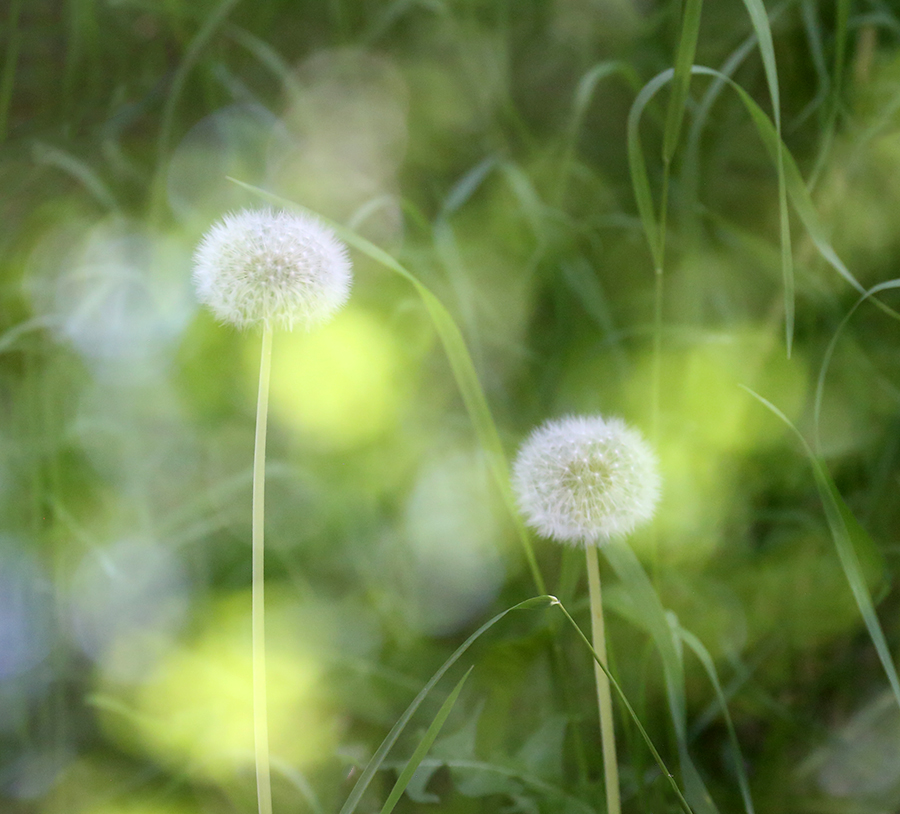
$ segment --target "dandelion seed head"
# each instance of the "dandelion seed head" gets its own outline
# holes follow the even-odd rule
[[[660,495],[661,483],[656,456],[639,432],[631,428],[620,419],[597,416],[571,416],[547,422],[535,429],[521,446],[513,465],[513,485],[520,509],[527,523],[541,534],[563,543],[599,545],[610,538],[627,535],[652,518]]]
[[[348,299],[351,282],[351,269],[347,249],[328,228],[312,217],[282,210],[257,209],[227,215],[208,230],[195,252],[193,278],[199,300],[208,306],[219,319],[241,327],[267,324],[291,329],[296,325],[308,328],[328,320]]]

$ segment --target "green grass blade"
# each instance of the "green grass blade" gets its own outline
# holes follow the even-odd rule
[[[835,7],[834,38],[834,64],[832,80],[823,89],[829,97],[825,121],[820,128],[821,133],[819,151],[810,176],[810,188],[815,185],[825,168],[834,142],[844,82],[849,25],[850,0],[836,0]],[[816,9],[812,9],[807,16],[814,17]]]
[[[32,156],[36,163],[54,167],[68,175],[79,182],[104,209],[111,211],[118,211],[117,201],[109,188],[88,163],[61,149],[41,142],[35,142],[32,148]]]
[[[393,810],[412,778],[415,772],[431,747],[440,732],[473,668],[471,666],[461,679],[445,701],[401,773],[384,804],[379,814],[389,814]]]
[[[762,0],[743,0],[744,4],[749,16],[758,43],[773,109],[773,113],[776,129],[781,133],[780,95],[774,47],[768,13]]]
[[[194,36],[174,73],[161,116],[161,121],[156,148],[156,167],[155,188],[151,200],[152,212],[157,218],[160,214],[166,187],[166,176],[165,169],[174,123],[175,114],[187,77],[198,61],[201,53],[216,31],[223,23],[240,0],[222,0],[215,10],[205,18],[200,28]]]
[[[850,0],[836,0],[835,39],[835,60],[833,89],[835,110],[839,105],[845,68],[849,24]]]
[[[791,154],[783,145],[771,120],[742,87],[725,75],[713,69],[700,66],[694,66],[693,72],[721,78],[734,89],[750,114],[758,133],[773,159],[777,158],[780,149],[783,160],[787,193],[807,232],[823,259],[852,286],[862,294],[866,291],[840,259],[829,242],[825,228],[819,218],[802,176]]]
[[[289,99],[295,100],[301,97],[301,86],[290,64],[267,42],[253,35],[250,31],[235,25],[227,23],[223,27],[223,33],[244,48],[255,57],[257,61],[279,79]]]
[[[708,651],[702,643],[694,634],[679,626],[679,633],[682,639],[698,658],[703,666],[713,686],[720,709],[727,728],[730,743],[733,751],[738,784],[747,814],[754,814],[754,808],[750,792],[748,779],[744,767],[742,754],[723,690],[713,661]]]
[[[681,130],[685,112],[700,26],[702,6],[702,0],[687,0],[684,9],[683,19],[675,65],[673,83],[665,124],[663,148],[663,160],[668,165],[674,155]]]
[[[750,18],[759,46],[772,104],[776,136],[774,159],[778,178],[779,218],[781,237],[786,348],[788,358],[791,355],[795,316],[795,287],[791,243],[784,156],[785,150],[781,136],[782,131],[778,77],[774,48],[768,15],[762,0],[744,0],[744,4]]]
[[[785,423],[795,434],[809,458],[830,531],[834,540],[841,565],[885,672],[898,705],[900,707],[900,681],[882,628],[876,614],[870,591],[866,583],[858,553],[862,549],[876,550],[875,544],[855,518],[838,491],[821,457],[816,454],[799,431],[781,410],[763,397],[748,388],[742,387],[751,395],[758,400]]]
[[[550,606],[556,599],[545,595],[526,600],[499,613],[483,625],[464,642],[444,663],[420,691],[385,738],[361,774],[339,814],[350,814],[354,811],[372,778],[381,766],[390,750],[424,699],[441,678],[477,639],[507,615],[516,610]]]
[[[508,508],[538,592],[546,594],[546,584],[540,571],[531,545],[530,536],[520,517],[510,485],[509,466],[505,456],[497,429],[470,355],[461,332],[450,314],[437,297],[410,272],[385,251],[346,227],[285,199],[243,182],[232,179],[235,183],[276,204],[308,212],[334,229],[342,240],[396,273],[412,284],[422,300],[443,346],[465,405],[495,481]]]
[[[447,217],[458,210],[462,205],[466,203],[481,185],[491,170],[497,166],[498,160],[496,156],[488,156],[480,161],[477,165],[467,172],[451,189],[445,198],[441,208],[441,217]]]
[[[662,662],[669,706],[675,732],[686,797],[694,810],[701,814],[714,814],[718,811],[692,759],[688,748],[687,711],[683,662],[680,651],[676,646],[668,616],[660,601],[657,593],[633,551],[626,544],[611,540],[603,546],[601,551],[623,584],[624,589],[634,606],[640,608],[639,621],[649,632]]]
[[[698,185],[700,181],[699,158],[701,136],[709,120],[712,107],[726,86],[724,80],[715,79],[704,92],[695,111],[692,111],[692,120],[683,161],[681,167],[681,187],[685,192],[688,212],[698,209]],[[729,55],[720,68],[721,73],[727,76],[732,76],[757,46],[759,40],[755,30]],[[773,7],[769,15],[770,26],[788,10],[794,6],[794,0],[783,0],[777,6]]]
[[[507,182],[511,191],[517,200],[523,216],[527,221],[539,244],[543,242],[545,229],[544,225],[548,222],[547,212],[545,206],[527,173],[517,164],[507,161],[502,163],[500,168],[504,178]]]
[[[579,133],[584,116],[593,98],[596,88],[601,81],[610,76],[621,75],[636,94],[641,86],[640,80],[634,68],[627,63],[618,61],[604,61],[593,66],[579,80],[574,96],[570,121],[565,133],[562,149],[558,182],[553,200],[558,206],[562,203],[570,176]]]
[[[822,401],[824,394],[824,385],[826,376],[838,339],[849,321],[860,305],[868,299],[881,291],[900,288],[900,278],[881,283],[867,290],[850,309],[841,322],[834,333],[824,354],[818,377],[814,402],[814,428],[816,443],[816,450],[820,455],[821,449],[819,438],[819,431]]]
[[[645,108],[658,91],[674,77],[674,69],[667,69],[649,81],[638,94],[629,112],[627,124],[627,145],[630,173],[635,197],[645,235],[649,245],[655,269],[662,269],[664,250],[664,237],[657,220],[646,164],[640,137],[640,122]]]
[[[582,76],[577,86],[573,102],[572,120],[569,129],[570,135],[576,134],[581,122],[592,99],[597,86],[602,80],[610,76],[620,74],[636,92],[640,89],[640,81],[634,68],[628,63],[617,61],[606,61],[595,65]]]
[[[606,675],[626,709],[629,716],[637,728],[663,775],[667,780],[675,793],[683,810],[689,814],[693,814],[693,810],[679,788],[672,773],[667,767],[621,687],[606,665],[602,661],[589,639],[574,620],[564,606],[557,598],[551,603],[560,608],[566,619],[575,629],[596,662]]]

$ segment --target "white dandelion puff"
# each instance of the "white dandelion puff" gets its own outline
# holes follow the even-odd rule
[[[297,325],[308,328],[326,321],[347,301],[351,284],[351,268],[347,249],[328,228],[312,217],[282,210],[257,209],[227,215],[208,230],[195,252],[193,278],[199,300],[208,306],[219,319],[241,327],[260,325],[279,326],[290,329]]]
[[[620,419],[597,416],[571,416],[546,423],[535,429],[522,445],[513,465],[513,486],[525,521],[541,534],[563,543],[599,545],[610,538],[624,536],[652,518],[660,496],[661,483],[656,456],[641,434]]]

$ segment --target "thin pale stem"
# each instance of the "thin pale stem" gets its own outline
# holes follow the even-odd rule
[[[595,677],[598,701],[608,814],[621,814],[620,798],[618,766],[616,750],[611,692],[609,679],[601,666],[595,663]],[[604,667],[608,667],[602,606],[598,554],[596,546],[588,544],[586,548],[586,554],[590,600],[593,647]]]
[[[264,558],[264,510],[266,443],[272,340],[272,328],[268,325],[263,329],[253,471],[252,528],[252,651],[254,740],[259,814],[272,814],[270,766],[268,735],[265,643]]]

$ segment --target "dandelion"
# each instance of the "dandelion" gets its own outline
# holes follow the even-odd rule
[[[312,217],[289,212],[262,209],[244,211],[225,216],[206,233],[194,255],[194,281],[199,299],[221,320],[242,327],[270,324],[292,329],[296,324],[308,328],[328,320],[347,301],[351,280],[350,264],[346,248],[326,227]]]
[[[513,485],[520,509],[527,523],[541,534],[566,544],[584,545],[586,552],[590,598],[593,645],[602,665],[594,665],[603,751],[608,814],[619,814],[621,809],[610,684],[606,673],[607,661],[597,547],[630,533],[651,520],[659,499],[661,483],[655,454],[640,434],[619,419],[599,416],[570,416],[539,426],[524,442],[513,464]]]
[[[522,446],[514,464],[513,475],[520,508],[527,522],[541,534],[563,543],[599,545],[610,538],[627,535],[652,518],[660,495],[660,481],[655,454],[639,433],[617,418],[572,416],[548,422],[535,430]]]
[[[252,531],[252,639],[254,735],[259,814],[272,813],[267,716],[264,606],[264,509],[266,438],[273,327],[280,326],[291,330],[296,324],[308,329],[329,320],[348,298],[351,281],[350,263],[346,249],[329,229],[314,218],[285,211],[246,210],[225,217],[208,231],[195,252],[193,277],[198,297],[220,319],[240,327],[259,326],[263,328],[253,474]]]

